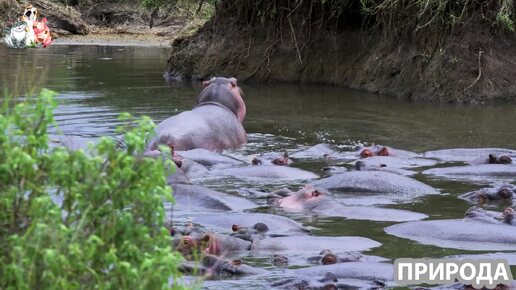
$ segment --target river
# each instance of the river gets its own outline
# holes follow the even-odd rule
[[[293,151],[320,143],[332,143],[347,149],[363,143],[374,143],[417,152],[456,147],[491,147],[516,148],[516,106],[512,104],[497,104],[478,106],[426,103],[417,103],[331,86],[282,84],[252,84],[241,84],[247,108],[247,114],[244,124],[249,136],[249,144],[231,154],[244,159],[253,154],[272,151]],[[59,106],[55,112],[57,122],[65,133],[93,139],[102,136],[114,136],[116,127],[121,124],[116,117],[122,112],[150,116],[156,123],[170,116],[191,108],[202,86],[198,83],[165,82],[163,74],[168,54],[168,49],[150,47],[52,46],[46,49],[8,49],[0,44],[0,85],[14,95],[20,95],[29,89],[36,91],[43,87],[58,91]],[[335,236],[348,235],[368,237],[383,244],[368,253],[394,259],[400,257],[441,257],[466,251],[422,245],[412,241],[388,235],[382,229],[393,223],[349,220],[338,218],[322,218],[279,211],[263,205],[258,211],[286,215],[314,229],[313,234]],[[430,219],[461,218],[470,206],[465,201],[457,199],[458,194],[481,188],[480,184],[434,180],[417,174],[416,178],[441,190],[442,195],[422,197],[408,203],[387,205],[391,208],[401,208],[428,214]],[[269,289],[268,283],[251,277],[242,280],[208,281],[204,286],[211,289],[241,287]],[[199,179],[195,181],[228,193],[235,193],[240,186],[257,186],[228,181],[217,182]],[[249,255],[242,260],[253,265],[259,265],[280,273],[265,256]],[[323,175],[324,162],[301,162],[293,165]],[[262,186],[266,190],[286,186],[296,187],[300,184],[282,183]]]

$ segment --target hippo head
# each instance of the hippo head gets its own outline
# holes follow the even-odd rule
[[[316,204],[319,200],[325,196],[323,192],[307,184],[304,188],[286,197],[277,200],[277,204],[281,207],[300,210],[303,209],[309,209],[309,204]]]
[[[242,123],[246,114],[246,107],[242,97],[244,92],[237,86],[237,79],[233,78],[214,77],[209,80],[203,82],[204,87],[197,100],[197,105],[208,102],[211,102],[219,104],[227,108],[235,114]]]
[[[511,190],[507,188],[502,188],[497,192],[497,196],[501,199],[508,199],[512,198],[513,194]]]
[[[499,163],[502,164],[510,164],[512,163],[512,159],[508,156],[501,156],[499,159]]]
[[[207,233],[201,237],[200,241],[201,249],[202,249],[204,254],[213,255],[220,255],[221,253],[220,243],[218,239],[214,234],[210,233]]]
[[[285,154],[275,153],[265,153],[258,156],[253,159],[252,162],[253,165],[272,165],[287,166],[292,162],[289,158],[288,152],[283,153]]]

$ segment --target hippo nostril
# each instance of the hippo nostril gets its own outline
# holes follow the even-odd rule
[[[235,232],[239,231],[241,228],[239,225],[235,224],[233,225],[232,226],[232,231]]]
[[[260,159],[256,158],[255,157],[252,161],[252,165],[261,165],[262,163],[262,161]]]
[[[28,17],[30,17],[32,13],[32,11],[27,11],[25,15]]]
[[[259,222],[261,223],[256,223],[253,227],[254,229],[260,233],[264,233],[268,231],[269,229],[267,225],[263,223]]]

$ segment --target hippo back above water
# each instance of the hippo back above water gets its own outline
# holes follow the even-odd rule
[[[233,149],[247,142],[246,132],[242,125],[246,112],[246,107],[242,97],[242,91],[237,85],[237,80],[234,78],[215,77],[210,80],[203,83],[205,87],[198,97],[197,102],[193,109],[171,117],[159,123],[156,128],[156,135],[149,145],[149,150],[155,150],[159,144],[171,146],[176,150],[188,150],[198,148],[203,148],[209,150],[220,151],[226,149]]]

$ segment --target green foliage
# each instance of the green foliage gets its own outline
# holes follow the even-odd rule
[[[127,145],[125,149],[118,149],[114,141],[105,137],[95,146],[90,146],[91,152],[71,151],[61,147],[49,148],[47,130],[54,125],[53,110],[56,106],[53,92],[44,89],[37,98],[16,104],[4,100],[0,112],[0,207],[0,289],[150,289],[183,288],[178,283],[177,266],[181,259],[179,255],[171,251],[171,238],[163,225],[165,218],[163,200],[171,200],[171,190],[166,183],[166,177],[173,165],[170,161],[159,162],[142,157],[145,139],[152,132],[153,124],[149,118],[143,118],[129,123],[127,114],[122,117],[130,124],[120,129],[125,132],[124,139]],[[169,277],[174,277],[175,283],[169,285]]]

